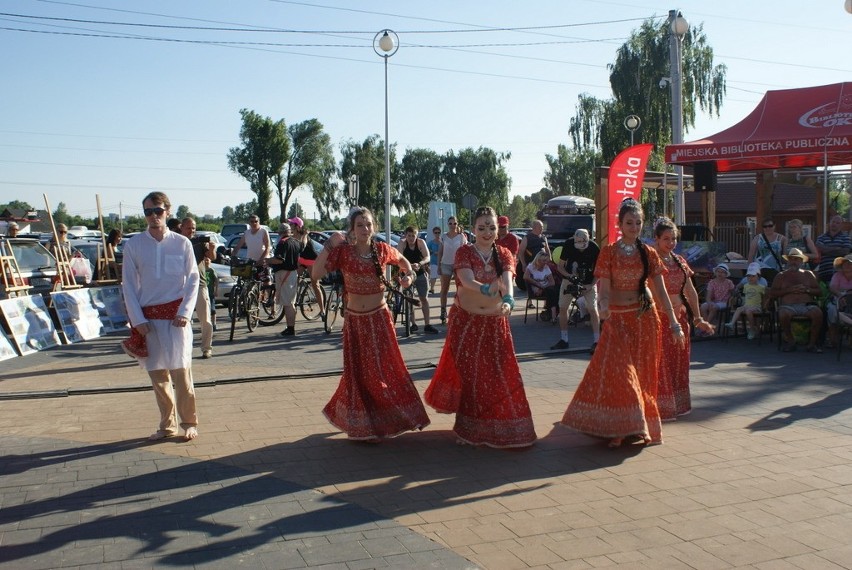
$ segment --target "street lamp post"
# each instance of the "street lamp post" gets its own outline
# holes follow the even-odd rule
[[[679,11],[670,9],[669,14],[670,38],[669,43],[672,104],[672,144],[681,144],[683,140],[683,100],[682,55],[681,51],[683,38],[689,29],[689,24]],[[675,164],[675,170],[677,177],[677,186],[674,203],[675,224],[680,225],[685,223],[685,206],[683,182],[683,167]]]
[[[373,48],[376,53],[384,59],[385,111],[385,223],[386,240],[389,245],[391,242],[391,204],[390,181],[390,160],[388,126],[388,59],[397,52],[399,45],[398,35],[394,31],[385,29],[378,32],[375,36],[373,42]]]
[[[637,129],[641,126],[641,120],[639,116],[635,115],[630,115],[625,118],[624,123],[625,128],[630,132],[630,146],[634,146],[634,134]]]

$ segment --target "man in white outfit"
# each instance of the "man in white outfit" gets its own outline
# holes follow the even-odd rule
[[[195,393],[191,371],[192,331],[188,324],[196,303],[199,286],[199,272],[190,242],[180,234],[169,230],[166,225],[171,205],[167,196],[159,192],[152,192],[142,201],[148,229],[130,239],[123,249],[122,287],[130,323],[133,328],[130,340],[124,343],[125,350],[139,359],[140,365],[149,373],[160,414],[159,429],[150,436],[149,440],[160,440],[177,435],[178,427],[177,414],[187,442],[198,437]],[[134,343],[134,337],[143,341]]]

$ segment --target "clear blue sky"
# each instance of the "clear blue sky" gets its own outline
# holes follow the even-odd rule
[[[93,216],[98,194],[105,213],[139,214],[143,195],[152,188],[167,192],[175,206],[185,204],[197,215],[220,214],[222,209],[254,198],[245,181],[227,169],[226,152],[238,143],[241,107],[291,123],[315,117],[324,123],[337,151],[341,142],[384,133],[384,80],[382,60],[371,48],[374,33],[387,27],[399,33],[400,47],[389,63],[390,141],[397,143],[400,158],[406,148],[425,147],[439,151],[484,146],[513,153],[508,165],[513,194],[528,195],[541,187],[546,155],[568,140],[567,130],[579,93],[609,98],[608,69],[616,50],[645,17],[667,18],[668,9],[680,9],[691,24],[702,24],[717,61],[728,65],[728,93],[720,118],[702,117],[684,140],[699,139],[741,121],[768,90],[852,81],[852,15],[844,10],[843,0],[706,1],[691,0],[671,5],[643,1],[557,0],[445,0],[382,2],[355,0],[181,0],[105,1],[6,0],[0,4],[0,53],[4,53],[0,135],[0,203],[20,198],[41,209],[45,193],[53,210],[62,201],[71,213]],[[317,211],[308,192],[296,194],[309,217]],[[232,31],[249,27],[275,31]],[[269,213],[279,214],[274,200]]]

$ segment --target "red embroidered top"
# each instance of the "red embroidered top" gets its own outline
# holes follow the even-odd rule
[[[365,259],[358,255],[353,244],[342,243],[330,251],[326,264],[326,271],[341,270],[344,276],[346,291],[352,294],[367,295],[384,292],[385,288],[378,278],[372,257]],[[397,262],[402,255],[396,250],[383,242],[375,242],[379,263],[383,271],[388,262]]]
[[[643,271],[641,256],[638,251],[630,256],[617,255],[618,244],[609,244],[602,248],[595,267],[595,277],[610,279],[612,290],[634,291],[638,290]],[[648,281],[657,275],[664,274],[666,270],[658,253],[652,248],[642,243],[648,259]]]
[[[680,293],[685,281],[686,277],[691,277],[694,272],[683,257],[676,254],[672,253],[673,258],[677,257],[686,272],[686,275],[674,259],[667,262],[663,261],[664,267],[668,270],[664,275],[664,279],[666,290],[669,295],[676,295]]]
[[[476,250],[474,244],[466,244],[460,248],[456,254],[454,265],[454,270],[463,269],[470,269],[473,271],[475,280],[483,283],[489,283],[495,279],[496,273],[493,260],[486,265],[482,258]],[[503,271],[514,275],[515,271],[515,262],[514,257],[508,249],[498,245],[497,248],[497,254],[502,266]],[[461,281],[456,274],[456,283],[457,287],[461,287]]]

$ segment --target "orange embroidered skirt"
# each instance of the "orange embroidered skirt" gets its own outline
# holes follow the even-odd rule
[[[653,307],[640,314],[637,306],[627,307],[612,306],[610,316],[604,323],[599,344],[575,393],[562,419],[562,424],[577,431],[598,437],[615,438],[636,435],[649,436],[654,443],[662,443],[661,422],[656,400],[661,334],[660,320]]]
[[[461,441],[474,445],[483,445],[498,448],[525,447],[532,445],[537,438],[514,349],[508,318],[504,316],[477,315],[468,312],[455,304],[450,310],[446,341],[435,373],[424,395],[427,404],[440,413],[456,413],[454,431]]]
[[[337,389],[323,411],[328,420],[352,439],[372,439],[395,436],[410,430],[421,429],[431,423],[401,355],[391,317],[388,308],[384,305],[373,311],[363,314],[347,308],[343,329],[344,371]]]
[[[657,402],[660,415],[663,421],[672,420],[691,411],[691,399],[689,387],[689,373],[691,344],[690,339],[688,316],[686,309],[680,306],[678,320],[684,333],[685,338],[683,343],[679,344],[671,334],[667,334],[670,329],[670,319],[664,312],[660,314],[662,337],[661,359],[657,395]]]

